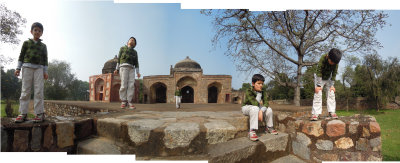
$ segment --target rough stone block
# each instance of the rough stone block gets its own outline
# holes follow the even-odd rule
[[[227,122],[233,126],[239,131],[247,131],[249,130],[248,126],[249,121],[249,117],[247,116],[241,116],[237,117],[232,117],[226,118],[228,117],[224,117],[220,118]]]
[[[260,137],[259,136],[259,141],[263,143],[264,144],[266,148],[266,152],[284,151],[285,151],[287,146],[288,142],[289,135],[285,133],[278,133],[280,134],[276,135],[267,134]]]
[[[373,155],[369,155],[368,159],[366,160],[369,161],[382,161],[382,157],[377,157]]]
[[[119,148],[111,141],[103,138],[96,138],[94,139],[89,139],[78,143],[77,148],[77,154],[109,154],[107,155],[114,154],[121,154],[121,152]]]
[[[362,137],[365,137],[366,138],[370,136],[370,133],[368,129],[364,127],[363,126],[363,130]]]
[[[340,161],[361,161],[362,159],[362,154],[359,152],[344,152],[340,157]]]
[[[271,162],[272,163],[306,163],[306,162],[300,159],[293,155],[287,155],[289,156],[285,156],[277,159]]]
[[[102,136],[113,140],[117,140],[121,138],[122,124],[122,123],[128,121],[124,119],[107,118],[103,118],[105,119],[98,119],[97,122],[97,132],[99,136]]]
[[[356,143],[356,149],[362,151],[367,151],[368,149],[368,140],[365,138],[360,138]]]
[[[15,130],[14,133],[13,150],[15,152],[23,152],[27,151],[29,142],[29,131],[27,130]]]
[[[164,123],[163,121],[147,119],[141,119],[143,120],[139,120],[127,123],[128,130],[128,134],[130,138],[130,140],[134,142],[135,144],[139,145],[143,143],[147,142],[150,136],[151,131],[163,125]]]
[[[381,141],[381,137],[376,137],[378,138],[371,139],[369,140],[369,144],[373,151],[381,151],[381,145],[382,147]]]
[[[316,145],[317,148],[321,150],[332,150],[333,148],[333,142],[329,140],[317,140]]]
[[[192,140],[198,135],[199,135],[200,131],[199,125],[196,123],[172,123],[167,126],[164,130],[165,135],[164,138],[164,145],[168,148],[172,149],[178,147],[185,147],[189,146]]]
[[[76,139],[82,139],[88,137],[93,134],[93,120],[91,119],[83,119],[85,120],[81,120],[75,123],[75,133]]]
[[[324,161],[338,161],[339,160],[339,156],[336,154],[324,153],[326,154],[322,154],[320,158]]]
[[[48,150],[54,142],[53,132],[53,128],[52,125],[50,125],[45,129],[44,136],[43,147],[47,148]]]
[[[313,121],[311,122],[305,123],[302,128],[302,132],[308,134],[308,135],[312,135],[318,137],[324,134],[324,131],[322,127],[321,126],[321,121]]]
[[[9,140],[7,131],[2,128],[4,127],[1,127],[1,152],[6,152],[8,147],[8,140]]]
[[[243,159],[247,158],[255,153],[257,145],[257,143],[255,142],[250,141],[247,137],[244,137],[240,138],[221,143],[212,145],[208,147],[209,155],[209,162],[237,162]]]
[[[223,121],[219,121],[219,122],[216,121],[214,122],[205,123],[204,125],[206,129],[206,139],[208,140],[208,144],[214,144],[218,143],[225,142],[235,137],[236,131],[237,131],[235,127],[234,127],[228,123]]]
[[[381,131],[379,124],[376,122],[371,122],[370,121],[369,126],[371,133],[380,133]]]
[[[74,141],[73,141],[75,137],[74,134],[74,124],[71,122],[56,122],[56,126],[57,142],[57,146],[60,148],[62,148],[74,145]]]
[[[310,148],[308,147],[311,143],[310,137],[309,139],[305,134],[298,132],[296,137],[293,142],[292,140],[292,145],[293,153],[298,156],[304,159],[309,160],[310,160]]]
[[[342,149],[346,149],[350,148],[354,146],[354,144],[351,138],[345,137],[343,137],[335,141],[335,143],[336,147]]]
[[[287,118],[288,115],[285,113],[279,113],[277,116],[278,121],[282,121],[286,118]]]
[[[352,134],[356,134],[357,133],[357,129],[359,125],[359,122],[351,122],[349,126],[349,133]]]
[[[42,133],[42,129],[39,127],[33,127],[32,130],[31,148],[32,151],[39,151],[41,148]]]
[[[326,132],[329,137],[334,137],[344,135],[346,132],[346,125],[343,121],[339,120],[332,120],[327,123],[327,130]]]

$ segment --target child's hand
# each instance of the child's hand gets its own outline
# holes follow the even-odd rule
[[[322,87],[316,87],[315,90],[316,95],[318,92],[322,90]]]
[[[118,74],[118,70],[115,70],[114,73],[114,75],[117,75]]]
[[[260,108],[258,115],[258,117],[259,121],[263,121],[263,113],[261,109]]]
[[[137,77],[140,78],[141,74],[139,73],[138,72]]]
[[[16,70],[14,73],[14,74],[17,78],[20,74],[20,70]]]
[[[335,90],[334,86],[331,86],[330,88],[330,92],[332,89],[335,93]]]
[[[46,73],[43,74],[45,80],[49,79],[48,78],[48,74]]]
[[[262,99],[259,103],[262,107],[263,105],[263,101]]]

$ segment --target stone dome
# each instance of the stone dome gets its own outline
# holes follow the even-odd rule
[[[177,70],[201,70],[201,68],[200,64],[193,60],[192,60],[187,56],[185,59],[180,61],[175,64],[174,69]]]
[[[116,67],[118,60],[116,55],[113,59],[107,61],[104,65],[102,70],[102,74],[113,73]]]

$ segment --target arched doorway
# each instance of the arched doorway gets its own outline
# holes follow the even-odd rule
[[[151,86],[150,91],[151,95],[150,93],[151,99],[149,100],[153,103],[166,103],[167,95],[166,96],[167,90],[167,88],[165,84],[160,82],[156,82],[158,83],[155,83]]]
[[[181,88],[182,98],[181,102],[184,103],[193,103],[194,101],[194,92],[193,88],[189,86],[186,86],[182,88],[182,90]]]
[[[208,103],[217,103],[218,99],[218,88],[214,86],[212,86],[208,88]]]
[[[104,88],[103,90],[104,86],[104,80],[100,78],[98,78],[95,83],[95,101],[103,101],[104,96],[103,92]]]

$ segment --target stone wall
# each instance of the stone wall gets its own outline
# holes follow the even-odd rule
[[[98,113],[106,113],[110,111],[108,109],[88,108],[83,108],[79,106],[70,105],[54,103],[50,102],[45,102],[44,105],[45,112],[47,116],[73,116],[88,115],[92,115]]]
[[[362,160],[371,161],[382,161],[381,148],[381,132],[380,127],[373,116],[356,115],[349,117],[340,117],[337,121],[323,116],[319,121],[312,121],[308,120],[308,116],[303,116],[297,117],[290,113],[281,112],[277,114],[276,118],[274,123],[279,131],[287,133],[291,135],[291,144],[293,153],[303,159],[315,162],[328,161],[358,161]]]

